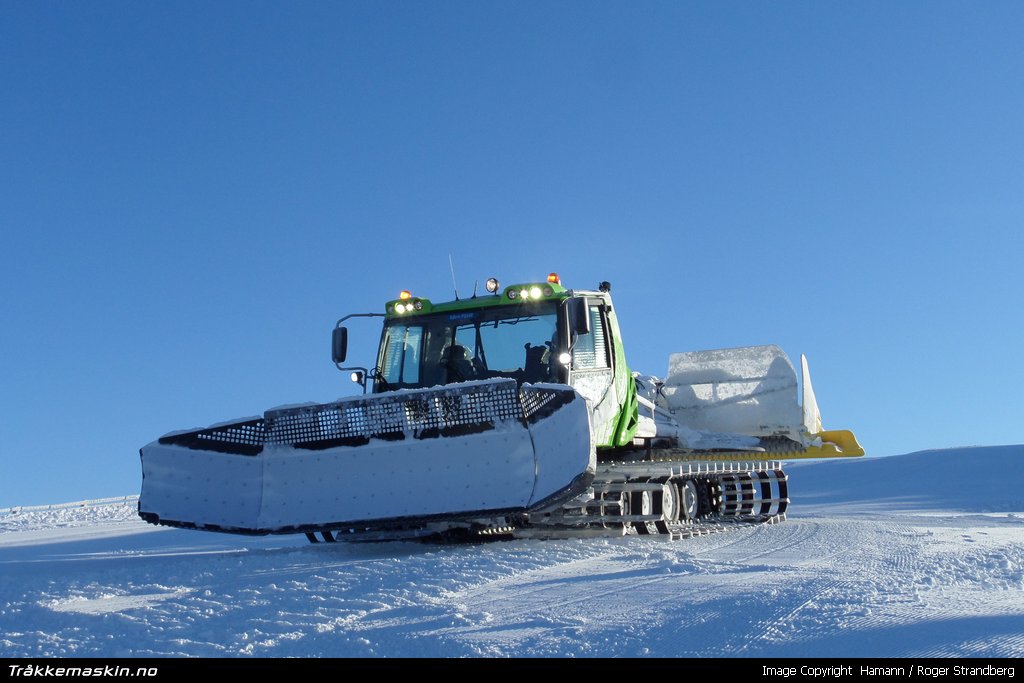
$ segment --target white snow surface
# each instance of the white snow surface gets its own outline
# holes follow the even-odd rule
[[[669,543],[640,537],[560,541],[521,541],[445,547],[410,543],[309,545],[303,536],[247,537],[151,527],[136,518],[134,498],[59,506],[0,510],[0,656],[773,656],[1023,656],[1024,643],[1024,445],[922,452],[896,457],[793,464],[789,467],[792,503],[788,522]]]

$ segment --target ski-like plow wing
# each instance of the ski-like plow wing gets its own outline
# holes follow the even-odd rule
[[[333,403],[270,410],[260,418],[165,436],[141,449],[143,483],[139,506],[139,515],[151,523],[251,534],[307,532],[340,528],[374,529],[439,520],[470,519],[478,515],[523,512],[577,494],[591,482],[596,466],[587,403],[572,388],[562,385],[522,385],[499,379],[339,400]]]

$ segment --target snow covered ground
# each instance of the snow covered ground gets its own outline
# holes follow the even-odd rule
[[[44,509],[0,510],[0,656],[524,656],[1023,656],[1024,648],[1024,445],[932,451],[887,458],[795,464],[789,467],[793,504],[787,523],[670,543],[635,537],[613,540],[504,542],[473,546],[432,546],[412,543],[310,546],[303,537],[250,538],[152,527],[136,519],[133,498]]]

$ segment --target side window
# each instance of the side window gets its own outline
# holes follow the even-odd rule
[[[595,305],[589,307],[591,326],[591,333],[584,335],[579,335],[573,350],[573,368],[579,370],[605,369],[610,367],[609,358],[609,352],[604,320],[599,306]]]
[[[419,382],[420,366],[420,354],[422,346],[422,341],[423,327],[413,327],[407,329],[404,347],[403,361],[402,382],[415,384]]]
[[[402,340],[404,336],[404,328],[398,326],[389,328],[385,346],[384,356],[381,369],[385,379],[388,383],[397,384],[399,380],[401,365]]]
[[[419,382],[420,356],[423,328],[396,325],[390,328],[385,345],[385,352],[382,372],[386,381],[392,384],[407,384]]]

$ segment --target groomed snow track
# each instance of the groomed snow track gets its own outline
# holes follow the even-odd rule
[[[758,657],[1019,657],[1024,650],[1024,445],[924,452],[905,456],[786,465],[796,498],[781,526],[724,525],[735,531],[696,537],[682,543],[653,543],[638,537],[448,546],[413,544],[308,544],[302,536],[253,537],[194,533],[145,524],[135,516],[133,501],[39,506],[0,514],[0,652],[6,657]],[[967,462],[976,471],[1001,473],[987,480],[984,493],[957,485]]]

